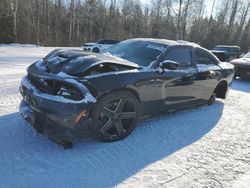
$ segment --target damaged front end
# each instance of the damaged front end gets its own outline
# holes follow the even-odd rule
[[[90,110],[97,101],[86,86],[75,78],[64,73],[55,74],[48,72],[42,60],[30,66],[27,71],[29,74],[22,79],[20,87],[20,92],[23,99],[20,104],[20,113],[24,119],[40,133],[42,133],[55,142],[62,144],[70,142],[88,134],[88,126],[92,124],[92,120],[90,116]]]
[[[96,98],[98,98],[98,89],[86,79],[86,76],[138,68],[138,65],[121,59],[105,55],[89,53],[77,50],[62,50],[58,49],[50,53],[41,60],[34,63],[27,69],[28,75],[23,78],[21,83],[20,90],[23,99],[20,105],[20,112],[24,119],[28,121],[37,131],[46,135],[51,139],[58,143],[71,141],[83,135],[85,136],[88,131],[87,127],[92,124],[92,119],[90,115],[90,111],[96,103]]]

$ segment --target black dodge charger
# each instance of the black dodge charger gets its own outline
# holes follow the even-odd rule
[[[216,98],[225,99],[234,74],[234,68],[232,64],[220,62],[212,53],[196,44],[183,41],[173,41],[162,39],[144,39],[131,39],[123,41],[99,54],[74,50],[68,50],[58,49],[51,52],[47,56],[28,67],[28,74],[22,79],[20,90],[23,99],[20,105],[20,113],[38,132],[44,134],[54,141],[68,147],[72,146],[72,141],[81,136],[87,130],[91,130],[101,141],[114,141],[122,139],[129,135],[134,129],[138,120],[144,118],[175,110],[203,104],[212,104]]]

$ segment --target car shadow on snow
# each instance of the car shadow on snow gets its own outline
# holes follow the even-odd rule
[[[235,80],[232,82],[231,89],[232,87],[232,89],[244,92],[250,93],[250,79],[247,79],[239,78]]]
[[[0,158],[1,163],[0,168],[0,187],[15,187],[17,184],[20,187],[60,187],[106,187],[115,186],[135,174],[149,165],[157,161],[167,157],[177,151],[199,140],[216,126],[222,115],[224,106],[223,102],[217,101],[214,105],[200,107],[190,110],[181,111],[140,122],[136,130],[126,139],[118,142],[110,143],[104,143],[92,140],[87,140],[75,145],[72,149],[64,150],[59,146],[49,141],[42,136],[37,134],[32,128],[26,125],[18,113],[11,114],[0,117],[0,149],[1,153]]]

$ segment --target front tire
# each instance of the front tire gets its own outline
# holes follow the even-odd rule
[[[140,109],[139,108],[139,101],[134,95],[127,91],[118,91],[106,95],[99,100],[96,106],[93,110],[92,116],[94,122],[93,126],[95,135],[97,136],[99,140],[106,141],[106,142],[117,141],[125,138],[135,129],[139,116]]]
[[[96,47],[94,48],[93,48],[92,52],[97,53],[101,52],[100,51],[100,49]]]

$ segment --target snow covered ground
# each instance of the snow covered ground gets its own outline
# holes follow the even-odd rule
[[[108,187],[112,186],[123,187],[214,187],[233,187],[237,188],[250,187],[250,81],[238,79],[233,83],[227,100],[218,100],[213,106],[204,106],[159,117],[141,122],[136,130],[125,140],[113,143],[103,143],[93,140],[87,140],[74,146],[72,150],[65,150],[35,132],[31,127],[27,126],[18,113],[18,107],[20,100],[18,89],[21,78],[25,73],[26,67],[52,50],[53,48],[14,45],[8,46],[2,45],[0,49],[0,168],[0,187],[80,187]]]

